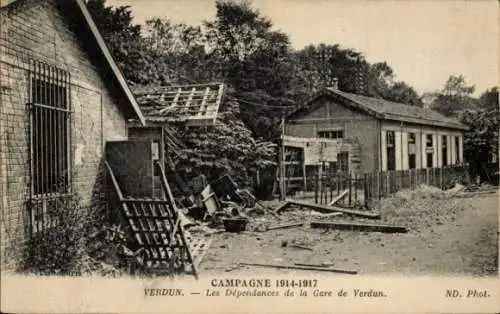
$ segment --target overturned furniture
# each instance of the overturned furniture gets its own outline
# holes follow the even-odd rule
[[[152,272],[170,274],[174,273],[189,272],[197,278],[197,267],[204,253],[209,245],[210,239],[202,238],[195,239],[182,227],[183,215],[177,207],[160,161],[153,158],[151,141],[138,141],[129,141],[107,142],[106,147],[106,158],[105,165],[113,187],[121,212],[121,218],[126,221],[131,231],[131,235],[138,249],[143,249],[142,266]],[[154,185],[154,176],[159,176],[163,193],[163,196],[156,196]]]

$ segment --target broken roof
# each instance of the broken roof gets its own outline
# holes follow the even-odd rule
[[[389,101],[382,99],[344,92],[330,88],[326,88],[315,95],[304,105],[292,112],[289,116],[296,115],[299,111],[308,110],[315,101],[324,96],[330,97],[338,100],[349,107],[360,110],[376,118],[386,120],[399,121],[418,124],[456,129],[467,130],[467,126],[454,119],[445,116],[431,109],[408,105]]]
[[[171,122],[184,122],[188,125],[192,126],[213,125],[217,117],[220,105],[222,101],[225,89],[224,84],[218,83],[170,86],[152,87],[148,86],[144,87],[134,87],[134,94],[147,121],[160,123]]]
[[[88,43],[90,39],[92,39],[105,63],[109,66],[111,75],[116,81],[127,101],[127,108],[124,108],[127,114],[131,118],[137,118],[143,126],[145,123],[145,119],[137,103],[126,82],[125,78],[120,70],[107,47],[104,40],[101,35],[88,10],[84,1],[82,0],[56,0],[55,2],[60,9],[64,10],[64,15],[71,15],[72,18],[76,18],[75,23],[83,20],[83,24],[78,24],[78,33],[81,35],[82,43]],[[21,0],[1,0],[0,5],[0,9],[6,9],[17,3],[21,2]]]

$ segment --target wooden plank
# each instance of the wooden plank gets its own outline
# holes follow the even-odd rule
[[[245,194],[246,195],[257,205],[267,213],[268,213],[276,217],[280,217],[275,213],[275,211],[270,210],[263,204],[247,189],[240,189],[242,190],[238,190],[237,193]]]
[[[127,198],[122,200],[123,203],[133,203],[156,204],[170,204],[170,202],[166,200],[152,199],[139,199],[131,198]]]
[[[124,200],[123,195],[117,181],[116,177],[115,177],[111,167],[107,161],[104,161],[104,163],[109,175],[110,175],[113,185],[120,201]]]
[[[319,264],[300,263],[294,263],[294,265],[299,266],[312,267],[325,268],[330,267],[329,265]]]
[[[297,248],[305,250],[313,251],[313,249],[309,247],[304,246],[295,244],[292,244],[288,246],[290,247]]]
[[[279,206],[278,205],[278,209],[277,207],[274,212],[277,213],[281,212],[283,210],[291,204],[287,201],[286,201],[283,203]]]
[[[173,238],[176,234],[179,229],[179,228],[183,228],[179,225],[181,224],[181,220],[179,217],[175,222],[173,228],[173,229],[170,234],[171,238]]]
[[[177,210],[172,192],[169,186],[165,173],[161,164],[159,161],[156,161],[156,165],[160,171],[160,175],[162,186],[166,193],[167,200],[171,201],[170,202],[170,207],[175,218]],[[191,264],[194,277],[198,280],[198,273],[197,268],[195,264],[190,250],[184,234],[182,226],[179,228],[179,232],[177,232],[182,242],[185,247],[188,260]],[[172,219],[168,219],[169,223]]]
[[[212,215],[219,210],[219,205],[217,202],[216,196],[212,189],[210,185],[208,185],[202,190],[201,195],[203,198],[202,202],[204,203],[208,213]]]
[[[348,190],[344,190],[343,192],[328,204],[328,206],[332,206],[339,201],[347,196],[349,192]]]
[[[206,87],[203,97],[199,112],[198,113],[199,115],[203,115],[208,110],[206,110],[208,106],[206,106],[207,102],[207,98],[210,92],[210,87]]]
[[[329,222],[315,221],[310,223],[312,228],[323,228],[343,230],[349,230],[370,231],[374,232],[397,233],[404,233],[408,232],[407,227],[403,226],[390,225],[376,224],[360,223],[352,222]]]
[[[332,213],[326,213],[328,214],[320,213],[316,213],[313,215],[317,216],[319,215],[321,217],[334,217],[341,216],[344,214],[340,212],[334,212]]]
[[[355,210],[336,207],[332,207],[324,205],[313,204],[305,202],[292,200],[288,200],[288,203],[299,206],[306,207],[316,210],[320,212],[325,212],[329,213],[334,212],[340,212],[345,214],[357,216],[361,217],[377,219],[380,218],[380,214],[375,212],[367,211],[361,211]]]
[[[289,265],[265,264],[255,263],[239,263],[239,265],[250,266],[264,267],[271,268],[286,269],[307,270],[313,271],[328,272],[340,273],[349,274],[357,274],[357,270],[337,269],[332,268],[312,267],[305,266]]]
[[[270,227],[266,230],[271,230],[284,229],[288,228],[299,227],[304,225],[304,223],[293,223],[291,224],[280,225],[276,226]]]

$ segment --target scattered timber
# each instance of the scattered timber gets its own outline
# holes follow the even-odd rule
[[[340,212],[348,215],[352,215],[362,217],[376,219],[380,219],[380,214],[375,212],[367,211],[362,211],[329,206],[325,205],[314,204],[310,203],[292,200],[288,200],[287,202],[292,205],[307,207],[317,211],[325,213]]]
[[[314,214],[311,215],[322,217],[325,218],[329,217],[333,217],[342,216],[343,214],[344,213],[338,212],[329,213],[325,214],[321,213],[317,213],[314,211],[310,211]]]
[[[291,224],[281,225],[270,227],[266,230],[271,230],[284,229],[289,228],[300,227],[304,225],[304,223],[293,223]]]
[[[289,246],[291,247],[305,250],[313,251],[313,249],[309,247],[303,246],[301,245],[293,244]]]
[[[329,268],[330,266],[331,265],[320,264],[316,264],[300,263],[294,263],[295,266],[313,267],[320,268]]]
[[[344,190],[344,191],[327,205],[332,206],[334,205],[341,200],[347,196],[349,192],[348,190]]]
[[[275,213],[279,213],[291,204],[287,201],[285,201],[285,202],[281,204],[277,209],[276,207]]]
[[[357,274],[357,270],[339,269],[332,268],[316,267],[301,266],[293,265],[282,265],[270,264],[250,263],[238,263],[241,265],[248,266],[265,267],[269,268],[286,269],[307,270],[311,271],[330,272],[338,273],[351,274]]]
[[[315,221],[310,223],[311,228],[322,228],[344,230],[350,230],[369,231],[373,232],[396,233],[404,233],[408,232],[407,227],[403,226],[387,225],[377,224],[373,224],[350,222],[329,222]]]

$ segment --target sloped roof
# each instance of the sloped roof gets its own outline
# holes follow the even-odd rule
[[[317,99],[323,96],[327,96],[338,100],[344,104],[362,111],[378,119],[386,120],[399,121],[418,124],[456,129],[467,130],[467,126],[454,119],[445,116],[431,109],[408,105],[389,101],[382,99],[344,92],[330,88],[326,88],[315,95],[305,105],[291,113],[292,116],[299,110],[310,107]]]
[[[224,84],[218,83],[171,86],[152,87],[150,86],[142,87],[134,87],[134,94],[147,121],[160,123],[169,122],[184,122],[188,125],[196,126],[205,125],[211,125],[215,123],[220,105],[222,101],[225,89]]]
[[[87,27],[83,27],[83,25],[77,29],[80,31],[86,31],[89,35],[84,37],[86,40],[90,38],[94,40],[97,47],[100,52],[102,57],[111,70],[111,74],[116,80],[127,101],[128,106],[127,111],[133,113],[134,117],[138,119],[141,124],[145,126],[145,119],[122,73],[114,60],[88,10],[84,1],[82,0],[54,0],[65,11],[64,13],[68,15],[74,15],[78,18],[82,18]],[[0,9],[5,9],[23,0],[3,0],[0,4]]]

